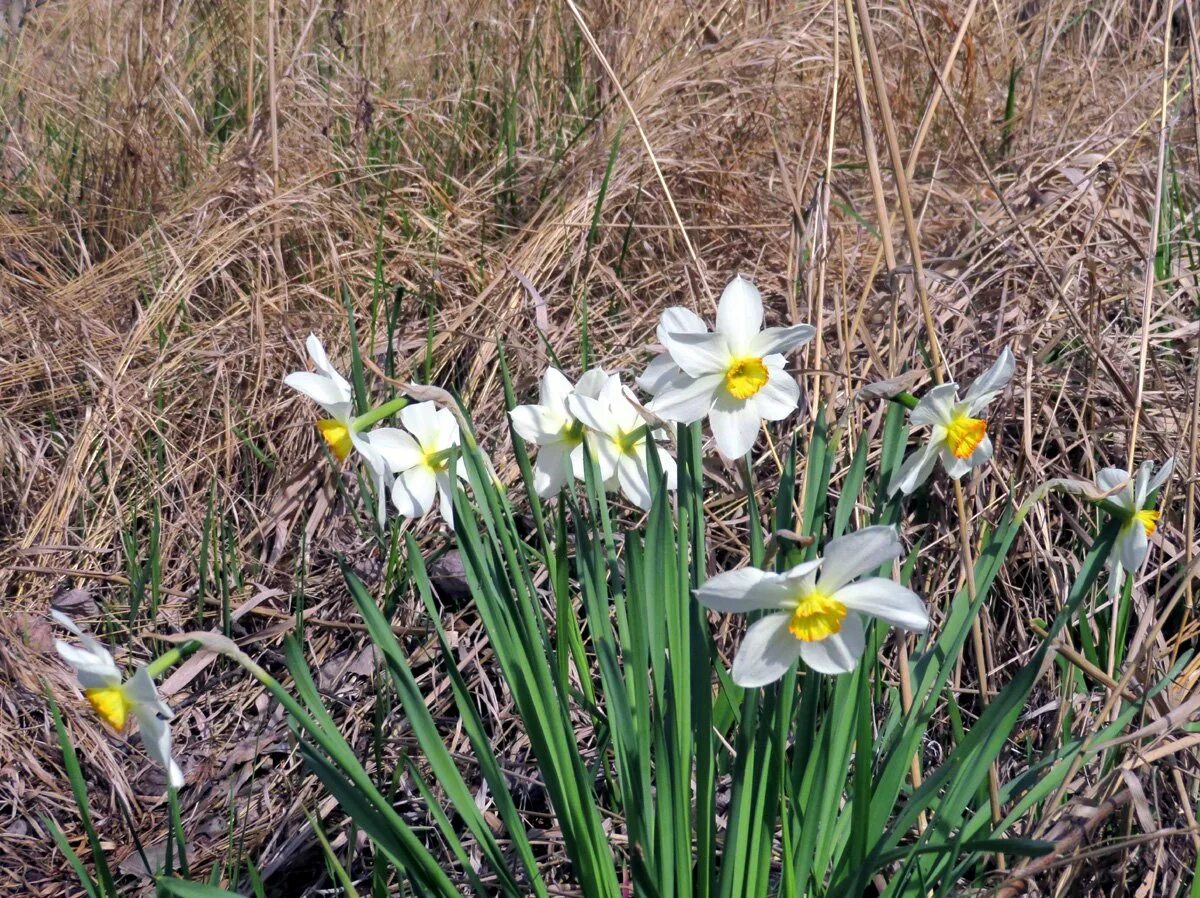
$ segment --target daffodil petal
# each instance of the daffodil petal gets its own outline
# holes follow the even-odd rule
[[[102,655],[60,640],[55,640],[55,646],[59,655],[73,669],[82,688],[86,689],[110,687],[121,684],[121,674],[111,656],[106,652]]]
[[[946,383],[932,388],[921,397],[916,407],[911,410],[909,415],[910,423],[914,426],[928,426],[948,423],[952,417],[957,398],[957,385],[953,383]]]
[[[392,499],[398,513],[404,517],[413,518],[421,517],[433,507],[437,486],[435,475],[423,466],[416,466],[400,473],[392,486]]]
[[[557,442],[561,439],[563,429],[568,422],[564,415],[546,405],[520,405],[510,410],[509,415],[516,433],[526,441],[539,445]]]
[[[569,379],[559,370],[553,367],[547,367],[540,380],[539,397],[540,404],[560,414],[566,414],[566,398],[573,392],[574,388]]]
[[[905,495],[911,494],[927,480],[939,455],[939,446],[931,442],[923,444],[907,458],[895,473],[889,486],[889,495],[894,495],[898,490]]]
[[[1116,547],[1119,553],[1120,564],[1130,573],[1138,571],[1146,559],[1149,547],[1148,538],[1144,527],[1136,520],[1124,526],[1117,537]]]
[[[840,631],[823,640],[812,642],[800,642],[800,654],[805,663],[816,672],[833,675],[848,673],[854,670],[863,652],[865,645],[864,625],[861,619],[856,613],[850,612],[842,619]]]
[[[1147,497],[1161,487],[1171,475],[1176,460],[1172,457],[1167,459],[1158,472],[1151,477],[1147,486]]]
[[[778,575],[751,567],[741,569],[722,573],[708,579],[695,590],[696,599],[704,606],[712,610],[725,613],[745,613],[750,611],[767,609],[778,610],[786,607],[792,591]]]
[[[579,421],[586,427],[593,431],[600,433],[609,433],[612,427],[607,419],[606,409],[599,399],[578,394],[574,394],[568,398],[568,410],[572,417]]]
[[[652,358],[644,372],[636,378],[636,382],[640,389],[654,397],[669,388],[682,386],[691,380],[675,363],[668,352],[664,351]]]
[[[446,524],[452,527],[454,526],[453,499],[453,493],[454,485],[447,473],[439,473],[434,477],[439,504],[439,511]]]
[[[788,631],[789,613],[767,615],[753,624],[748,629],[739,647],[732,666],[731,675],[737,685],[747,688],[754,688],[768,685],[783,676],[800,656],[803,644]]]
[[[652,492],[649,474],[643,458],[623,452],[617,459],[616,468],[618,482],[624,495],[635,505],[643,510],[649,510],[652,503]]]
[[[725,337],[732,352],[737,356],[749,349],[752,339],[758,334],[763,322],[763,306],[760,292],[751,282],[739,275],[726,286],[719,300],[715,329]],[[755,353],[760,356],[767,353]]]
[[[922,600],[914,592],[890,579],[879,577],[869,577],[849,584],[836,591],[832,597],[850,609],[882,620],[891,625],[912,631],[923,631],[928,628],[930,622],[928,613]]]
[[[960,479],[968,473],[971,469],[970,458],[958,458],[943,444],[939,449],[939,453],[943,466],[949,476],[956,480]]]
[[[781,368],[767,365],[768,381],[754,397],[760,417],[769,421],[783,420],[795,412],[798,407],[801,394],[800,386],[794,377]]]
[[[708,414],[723,380],[723,374],[709,374],[693,379],[689,379],[683,385],[666,387],[649,403],[648,409],[656,415],[666,420],[687,424],[700,420]]]
[[[877,571],[881,566],[900,556],[903,548],[895,527],[888,525],[875,525],[835,538],[826,545],[816,589],[824,595],[832,595],[860,576]]]
[[[757,439],[761,424],[756,404],[752,401],[741,401],[719,395],[710,412],[709,418],[719,453],[728,460],[738,460],[751,451]]]
[[[438,410],[436,404],[430,400],[405,406],[399,413],[401,423],[423,449],[432,450],[437,442],[440,429],[440,420],[437,414]]]
[[[571,460],[572,448],[562,443],[556,443],[543,446],[539,449],[534,468],[534,487],[540,497],[547,498],[555,496],[571,479],[573,473]]]
[[[581,376],[573,391],[575,395],[593,398],[598,398],[606,385],[614,379],[614,375],[607,374],[602,368],[597,367],[589,370]]]
[[[352,388],[346,379],[333,367],[328,358],[321,341],[311,332],[306,341],[306,348],[316,368],[333,382],[338,389],[346,396],[347,400],[352,397]]]
[[[662,313],[656,334],[659,343],[665,346],[669,343],[671,334],[682,333],[707,333],[708,329],[702,318],[690,310],[683,307],[676,306],[668,308]]]
[[[672,335],[667,347],[673,360],[685,373],[692,377],[700,377],[707,374],[719,374],[724,375],[733,356],[725,335],[718,333],[709,333],[695,334],[682,333]]]
[[[423,456],[421,448],[410,434],[398,428],[390,427],[379,427],[370,432],[371,445],[392,472],[397,473],[407,470],[421,463]]]
[[[964,397],[964,401],[970,405],[969,414],[973,415],[979,411],[1007,386],[1013,375],[1015,368],[1015,359],[1010,349],[1006,346],[990,368],[971,384]]]
[[[807,324],[790,325],[792,326],[766,328],[752,337],[745,354],[762,358],[774,354],[783,354],[799,347],[810,341],[816,334],[815,328]]]
[[[344,420],[348,418],[352,405],[351,397],[342,392],[333,381],[324,376],[310,372],[292,372],[284,378],[285,385],[295,389],[316,402],[337,420]]]

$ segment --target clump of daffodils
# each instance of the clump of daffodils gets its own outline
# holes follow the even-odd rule
[[[653,360],[638,383],[654,397],[648,409],[665,420],[688,424],[708,417],[719,453],[728,460],[744,457],[755,444],[763,420],[778,422],[797,409],[801,391],[795,379],[785,371],[785,354],[812,339],[816,330],[808,324],[763,329],[764,314],[761,295],[751,282],[738,276],[726,286],[719,301],[715,332],[709,333],[702,319],[685,309],[673,308],[664,312],[656,335],[667,351]]]
[[[914,592],[888,578],[863,576],[900,556],[902,548],[897,532],[892,526],[872,526],[828,542],[823,557],[801,564],[781,574],[750,567],[713,576],[696,590],[696,598],[707,608],[726,613],[772,612],[755,621],[748,629],[733,661],[732,678],[741,687],[758,687],[772,683],[784,675],[798,659],[817,672],[839,675],[855,669],[865,647],[864,615],[909,631],[924,631],[929,625],[929,616],[921,599]]]
[[[633,400],[629,391],[617,377],[609,377],[594,398],[577,391],[568,396],[567,407],[572,417],[586,427],[585,439],[608,489],[619,487],[628,500],[641,509],[649,510],[652,503],[652,487],[649,463],[649,451],[655,451],[669,490],[676,489],[677,472],[675,460],[658,441],[666,434],[648,422]]]
[[[171,740],[170,723],[174,714],[159,695],[147,667],[140,667],[125,681],[110,652],[60,611],[52,611],[53,619],[79,639],[81,646],[61,640],[54,641],[58,653],[74,670],[85,697],[100,718],[117,734],[124,733],[131,717],[137,720],[142,740],[148,754],[166,771],[170,785],[177,789],[185,785],[182,771],[171,755]]]
[[[1144,462],[1132,478],[1128,471],[1118,468],[1105,468],[1097,473],[1096,487],[1103,492],[1111,494],[1109,500],[1123,515],[1123,522],[1109,558],[1110,572],[1108,594],[1113,597],[1120,591],[1125,572],[1136,573],[1148,557],[1149,537],[1154,534],[1161,514],[1154,506],[1152,498],[1169,477],[1173,468],[1174,459],[1169,459],[1155,473],[1152,461]]]
[[[597,400],[604,386],[615,378],[599,368],[588,370],[575,385],[557,368],[549,367],[541,378],[538,403],[517,406],[509,413],[515,432],[525,440],[539,447],[534,469],[534,488],[542,498],[554,496],[573,479],[584,480],[584,443],[587,426],[570,410],[569,401],[574,395]]]
[[[936,386],[926,393],[909,412],[910,424],[915,427],[928,426],[929,433],[924,445],[908,457],[892,478],[888,494],[911,494],[927,480],[936,461],[940,459],[948,475],[957,480],[992,457],[993,449],[983,411],[1010,382],[1016,362],[1007,346],[989,370],[979,377],[960,400],[956,383],[947,383]]]

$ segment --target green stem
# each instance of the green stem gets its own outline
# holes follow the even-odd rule
[[[153,678],[159,677],[169,668],[180,662],[201,648],[201,643],[196,640],[191,640],[173,648],[157,658],[148,665],[146,669],[148,674]]]
[[[890,400],[899,404],[910,410],[915,409],[918,404],[918,399],[912,394],[906,391],[903,391],[889,398]]]
[[[401,396],[370,410],[354,419],[351,426],[355,432],[362,432],[376,423],[396,413],[406,406],[409,402],[409,398]]]

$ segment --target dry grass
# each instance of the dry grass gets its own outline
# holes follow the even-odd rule
[[[347,301],[354,307],[358,340],[385,366],[388,329],[372,320],[378,282],[397,317],[394,373],[460,389],[493,447],[504,445],[495,340],[507,342],[526,390],[547,358],[536,324],[564,363],[574,363],[585,297],[594,355],[608,367],[638,368],[659,309],[677,303],[710,312],[713,291],[740,270],[762,285],[775,318],[820,322],[823,339],[802,381],[840,414],[859,385],[921,362],[926,339],[881,111],[866,80],[880,173],[869,170],[843,4],[595,3],[582,11],[627,94],[701,261],[695,267],[626,107],[562,4],[233,3],[189,0],[160,4],[48,0],[0,43],[3,144],[0,229],[0,641],[0,893],[62,895],[71,877],[38,815],[79,833],[42,689],[74,709],[73,686],[53,654],[44,618],[53,598],[72,587],[122,621],[134,575],[158,547],[162,605],[136,636],[196,626],[200,551],[213,502],[237,637],[270,666],[300,594],[309,616],[308,647],[352,731],[375,713],[368,670],[332,555],[344,551],[376,577],[382,563],[358,528],[352,481],[344,491],[317,449],[307,409],[279,387],[310,329],[323,334],[335,358],[348,359]],[[1005,412],[994,469],[968,489],[967,510],[980,517],[1047,478],[1125,462],[1138,399],[1137,457],[1179,457],[1156,554],[1136,592],[1126,687],[1137,695],[1195,643],[1190,576],[1195,461],[1197,124],[1190,76],[1196,42],[1181,7],[1169,29],[1158,4],[981,3],[952,59],[961,10],[922,0],[915,7],[878,4],[870,11],[900,150],[907,155],[942,66],[951,61],[944,96],[908,180],[938,342],[954,375],[971,376],[1007,342],[1018,350],[1020,389]],[[188,783],[184,814],[195,858],[208,863],[228,853],[229,820],[278,895],[307,870],[303,809],[334,810],[300,775],[281,712],[231,669],[197,660],[168,681]],[[1060,800],[1071,809],[1112,798],[1107,842],[1097,845],[1055,816],[1028,821],[1024,831],[1068,839],[1038,886],[1074,884],[1081,894],[1171,894],[1194,863],[1197,757],[1186,743],[1143,765],[1139,754],[1177,743],[1194,707],[1190,664],[1141,725],[1176,707],[1184,712],[1128,744],[1121,775],[1085,765]],[[1049,616],[1071,571],[1064,535],[1080,530],[1075,504],[1051,499],[1032,514],[984,628],[989,681],[1000,682],[1037,639],[1031,621]],[[70,715],[71,733],[85,750],[98,826],[134,883],[140,871],[130,827],[149,845],[162,838],[161,783],[139,755],[83,714]],[[998,776],[1006,778],[1063,734],[1093,729],[1112,690],[1054,668]],[[508,706],[475,621],[465,609],[457,625],[463,667],[500,720]],[[956,586],[958,547],[943,526],[918,574],[935,605]],[[1164,228],[1154,243],[1165,38],[1168,42]],[[873,181],[885,208],[897,271],[885,271]],[[978,685],[970,663],[959,680],[966,714]],[[878,408],[849,410],[866,429],[878,427]],[[514,766],[524,757],[520,733],[507,733]],[[604,175],[615,140],[620,143],[601,204]]]

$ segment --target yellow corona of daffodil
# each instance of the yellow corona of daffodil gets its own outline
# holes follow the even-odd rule
[[[55,641],[57,652],[74,670],[86,698],[97,714],[115,733],[124,734],[131,716],[137,720],[142,739],[148,754],[166,770],[170,784],[176,789],[185,785],[182,771],[171,755],[171,736],[169,724],[174,714],[159,695],[152,678],[145,667],[139,667],[128,681],[124,680],[111,654],[106,648],[79,628],[70,618],[55,610],[51,615],[55,621],[78,638],[83,645],[77,646],[62,640]]]

